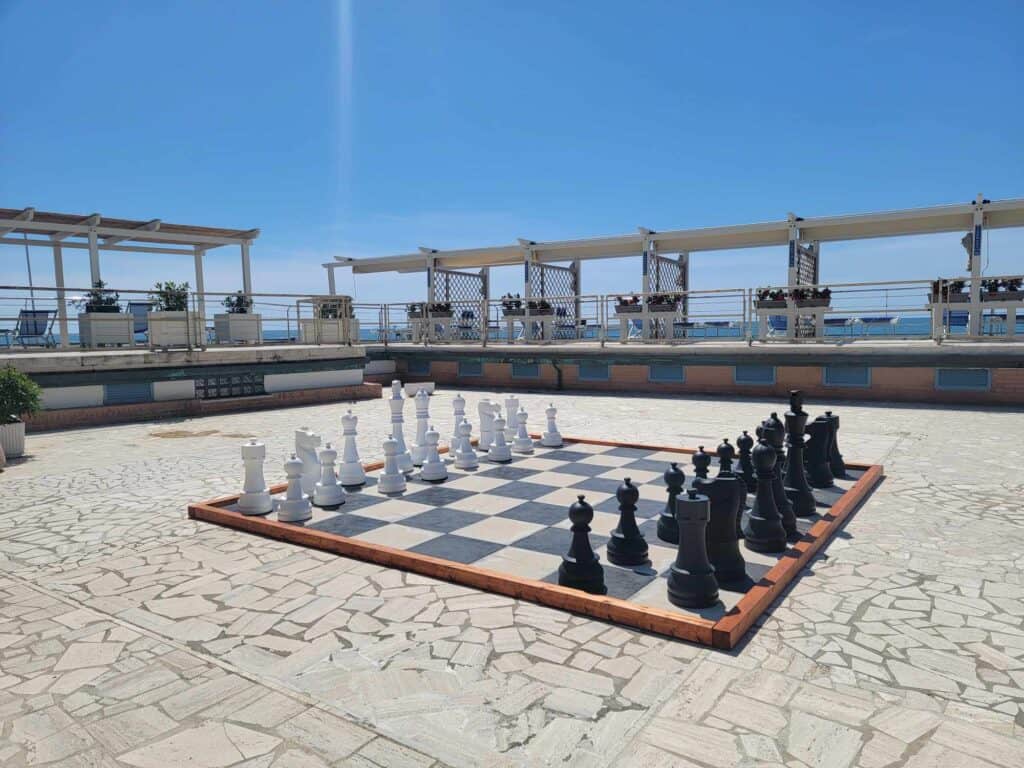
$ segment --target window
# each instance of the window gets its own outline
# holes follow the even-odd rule
[[[110,383],[104,385],[104,405],[114,405],[147,402],[153,401],[152,384],[149,382],[123,382],[121,383]]]
[[[457,373],[458,377],[478,377],[483,375],[482,361],[478,360],[462,360],[458,362]]]
[[[609,381],[609,367],[607,363],[591,362],[582,362],[578,364],[578,378],[582,381]]]
[[[734,367],[734,383],[738,384],[757,385],[770,385],[775,383],[775,367],[766,365],[738,365]]]
[[[263,374],[251,373],[241,373],[237,374],[212,376],[195,379],[195,385],[196,397],[200,399],[217,399],[235,397],[260,395],[265,394]]]
[[[990,386],[990,369],[944,368],[937,368],[935,379],[935,388],[943,390],[988,390]]]
[[[411,359],[407,361],[407,371],[409,375],[424,376],[428,376],[431,372],[431,364],[429,360],[423,359]]]
[[[511,374],[513,378],[539,378],[539,364],[535,363],[513,362],[511,366]]]
[[[848,387],[871,387],[871,367],[862,366],[826,365],[823,369],[823,382],[825,386]]]
[[[665,363],[653,363],[649,365],[648,378],[649,382],[667,382],[678,383],[685,382],[685,370],[683,364]]]

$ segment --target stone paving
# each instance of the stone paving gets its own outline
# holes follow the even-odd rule
[[[841,533],[764,618],[746,643],[729,654],[681,643],[515,600],[189,521],[185,503],[237,489],[239,442],[256,435],[268,442],[268,476],[276,480],[294,428],[308,424],[337,440],[343,406],[322,406],[29,436],[32,455],[0,474],[0,765],[85,766],[618,766],[960,767],[1024,765],[1024,484],[1018,472],[1024,458],[1024,412],[839,403],[842,449],[849,459],[884,462],[887,478]],[[564,434],[681,445],[714,444],[783,406],[763,401],[522,394],[535,421],[548,401],[557,404]],[[356,403],[364,459],[375,459],[387,425],[383,402]],[[451,391],[432,398],[435,425],[449,434]],[[470,404],[497,393],[466,392]]]

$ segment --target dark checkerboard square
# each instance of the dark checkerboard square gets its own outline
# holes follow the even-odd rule
[[[614,495],[622,482],[621,480],[616,480],[608,478],[601,478],[593,477],[579,482],[573,483],[571,487],[583,490],[597,492],[610,493]]]
[[[662,473],[669,468],[669,462],[646,459],[639,459],[623,466],[621,469],[625,470],[630,469],[635,469]],[[686,456],[681,454],[679,464],[686,467]]]
[[[648,500],[650,499],[639,499],[637,503],[637,508],[634,514],[638,520],[644,520],[658,517],[666,502]],[[611,513],[619,513],[618,502],[616,498],[612,497],[601,502],[594,507],[596,511]]]
[[[312,529],[347,537],[351,537],[388,525],[382,521],[346,513],[339,513],[325,519],[306,526]]]
[[[546,459],[569,462],[576,462],[589,457],[593,454],[575,451],[569,449],[557,449],[540,454],[542,458]]]
[[[443,533],[447,533],[483,520],[488,516],[470,512],[443,507],[439,507],[402,520],[402,525]]]
[[[609,471],[610,467],[593,464],[583,464],[568,463],[557,467],[554,471],[561,473],[576,475],[583,477],[594,477]]]
[[[537,502],[527,502],[499,514],[498,516],[522,521],[546,525],[555,525],[568,517],[568,510],[555,505]]]
[[[524,479],[536,473],[536,470],[525,469],[509,465],[488,465],[488,463],[481,459],[480,464],[480,470],[477,475],[515,481]]]
[[[505,547],[504,545],[451,534],[445,534],[441,536],[413,547],[408,551],[461,563],[472,563]]]
[[[515,547],[528,550],[561,556],[567,552],[572,538],[570,529],[552,528],[546,528],[515,542]],[[591,546],[595,549],[607,542],[607,537],[590,533]]]
[[[350,488],[346,490],[345,503],[340,507],[340,511],[347,512],[352,512],[356,510],[367,508],[386,500],[386,498],[375,494],[358,491]]]
[[[403,500],[429,506],[442,507],[473,496],[476,492],[447,487],[443,485],[423,484],[409,484],[407,492],[403,496]]]
[[[603,562],[605,583],[608,590],[608,595],[622,599],[627,599],[658,577],[653,568],[638,568],[634,570],[613,565]]]
[[[552,486],[522,481],[513,481],[500,486],[494,490],[494,494],[507,498],[520,499],[524,501],[531,501],[545,495],[550,493],[556,489]]]
[[[649,449],[630,447],[617,447],[605,452],[605,455],[613,456],[622,458],[643,459],[655,452]]]

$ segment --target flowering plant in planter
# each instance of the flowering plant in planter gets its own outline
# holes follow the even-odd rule
[[[253,300],[241,291],[237,291],[236,294],[228,296],[223,300],[223,304],[229,314],[248,314],[253,306]]]
[[[538,300],[528,300],[527,305],[528,309],[532,312],[540,314],[552,312],[552,305],[546,299],[540,299]]]
[[[632,306],[636,306],[640,305],[640,297],[636,295],[630,296],[621,296],[617,297],[617,307]]]
[[[789,291],[789,297],[799,306],[826,306],[830,303],[831,291],[828,287],[822,288],[813,287],[809,288],[795,287]]]
[[[682,294],[653,294],[646,297],[646,304],[650,307],[674,307],[678,305],[682,298]]]
[[[759,288],[757,291],[757,301],[785,301],[785,291],[781,289],[765,288]]]
[[[24,416],[34,414],[40,409],[42,389],[26,375],[9,364],[0,371],[0,424],[12,424],[20,422]]]
[[[932,284],[932,288],[931,297],[933,302],[941,300],[945,302],[952,302],[961,301],[966,298],[965,294],[966,284],[965,280],[955,280],[944,283],[940,280],[935,280]]]
[[[92,289],[85,294],[80,303],[84,304],[84,312],[89,313],[119,313],[121,309],[119,303],[119,293],[105,288],[106,283],[100,279],[93,283]]]
[[[510,292],[501,297],[501,303],[503,308],[506,312],[510,310],[518,309],[522,309],[522,298],[518,293],[513,296]]]

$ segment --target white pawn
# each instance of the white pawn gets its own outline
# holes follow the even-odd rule
[[[425,435],[428,427],[429,415],[429,395],[425,389],[421,387],[414,398],[416,417],[416,430],[415,439],[410,451],[413,466],[421,466],[424,462],[427,450]]]
[[[414,471],[414,467],[411,456],[406,446],[404,435],[404,420],[403,413],[404,403],[401,382],[395,379],[392,383],[392,396],[388,402],[391,412],[391,436],[397,443],[397,458],[399,470],[404,474],[408,474]]]
[[[460,432],[459,428],[462,422],[465,418],[465,408],[466,400],[458,393],[453,400],[454,422],[452,436],[449,445],[450,451],[453,455],[459,445],[460,437]]]
[[[438,482],[448,479],[447,467],[441,459],[439,453],[438,446],[440,435],[431,425],[425,434],[426,452],[420,475],[422,480],[430,482]]]
[[[501,463],[507,463],[512,459],[510,447],[506,440],[505,429],[506,422],[501,416],[499,411],[497,416],[494,421],[494,442],[490,447],[488,452],[487,459],[492,462]]]
[[[312,515],[309,496],[302,491],[302,482],[303,462],[293,453],[284,464],[284,468],[287,479],[287,486],[285,498],[275,500],[275,505],[278,522],[300,522],[310,519]]]
[[[505,406],[506,426],[510,435],[516,428],[516,415],[520,409],[519,400],[513,394],[505,398],[504,404]]]
[[[307,427],[303,427],[295,431],[296,446],[295,450],[296,456],[303,462],[302,481],[302,489],[304,494],[311,495],[320,476],[320,469],[316,451],[321,443],[321,438]]]
[[[383,450],[385,457],[384,467],[378,478],[378,489],[380,493],[389,494],[403,493],[407,488],[405,475],[401,472],[399,467],[398,442],[392,435],[383,441]]]
[[[478,447],[481,451],[486,452],[494,441],[493,423],[495,412],[495,406],[489,399],[485,398],[478,405],[478,411],[480,423],[480,435],[478,443]]]
[[[321,478],[315,485],[312,503],[317,506],[331,508],[337,507],[345,503],[345,493],[342,486],[338,484],[335,468],[337,457],[337,452],[329,441],[324,448],[319,451],[318,456],[321,468]]]
[[[518,430],[515,438],[513,442],[513,449],[516,453],[527,454],[531,454],[534,452],[533,441],[527,430],[527,423],[528,415],[525,409],[520,408],[516,416]]]
[[[456,468],[465,470],[478,468],[479,464],[477,455],[472,445],[471,438],[472,426],[468,420],[464,419],[458,424],[458,447],[455,454],[455,464]]]
[[[558,410],[551,403],[545,411],[547,422],[546,430],[542,434],[541,445],[545,447],[563,447],[563,442],[562,437],[558,430],[555,419]]]
[[[349,411],[341,417],[344,442],[342,456],[342,461],[339,472],[339,481],[342,486],[360,486],[366,483],[366,475],[359,456],[356,441],[356,429],[358,418]]]
[[[244,465],[244,475],[243,490],[236,505],[239,511],[247,515],[260,515],[272,512],[273,502],[264,478],[263,465],[266,453],[265,445],[255,440],[242,445],[241,452]]]

